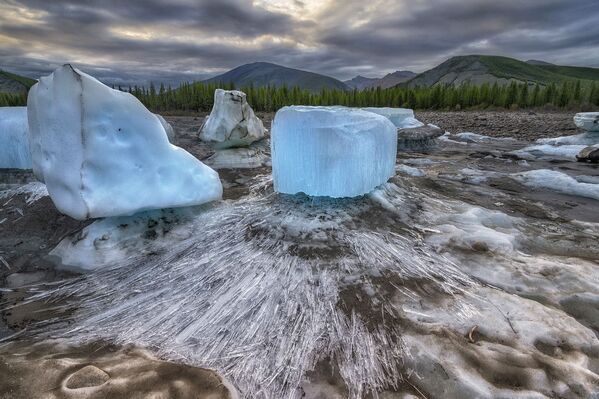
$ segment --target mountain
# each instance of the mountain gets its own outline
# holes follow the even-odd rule
[[[353,89],[362,90],[370,88],[377,88],[375,87],[388,88],[393,87],[400,83],[408,81],[417,75],[416,73],[409,71],[395,71],[397,72],[390,73],[381,78],[369,78],[361,76],[357,76],[350,80],[344,81],[344,83]]]
[[[512,81],[537,83],[543,85],[580,79],[584,81],[599,80],[599,69],[591,68],[538,64],[532,64],[507,57],[497,56],[468,55],[454,57],[449,59],[436,67],[422,73],[405,83],[408,87],[423,86],[431,86],[437,84],[448,84],[459,85],[463,83],[468,83],[480,85],[486,83],[492,84],[496,82],[501,85],[508,84]]]
[[[20,94],[27,93],[30,87],[37,82],[36,80],[15,74],[0,70],[0,93],[7,93]]]
[[[388,74],[381,78],[375,87],[379,86],[382,88],[388,88],[396,86],[398,84],[408,81],[418,75],[411,71],[397,71],[392,73]]]
[[[351,79],[343,82],[352,89],[356,89],[360,91],[374,86],[380,79],[378,78],[369,78],[359,75]]]
[[[545,61],[539,60],[527,60],[526,63],[533,65],[542,65],[540,66],[547,65],[555,65],[550,63],[549,63]]]
[[[293,87],[297,86],[314,92],[319,91],[323,88],[333,89],[348,90],[349,86],[338,80],[324,75],[286,67],[275,64],[263,62],[255,62],[257,63],[246,64],[235,68],[225,73],[203,81],[205,83],[231,83],[238,88],[251,85],[256,87],[260,87],[269,85],[274,86],[282,86]]]

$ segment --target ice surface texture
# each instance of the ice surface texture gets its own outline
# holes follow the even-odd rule
[[[217,173],[182,149],[169,144],[166,133],[159,119],[130,94],[110,89],[92,77],[65,65],[33,86],[28,95],[28,112],[33,170],[37,177],[45,182],[53,202],[60,211],[76,219],[81,219],[132,214],[143,210],[194,205],[218,199],[222,196],[222,187]]]
[[[86,239],[72,242],[71,254],[87,258],[95,249],[86,243],[105,240],[113,244],[106,254],[120,252],[120,263],[113,258],[107,265],[79,278],[32,291],[31,301],[47,302],[53,308],[65,310],[65,317],[73,320],[73,324],[60,324],[45,332],[86,342],[109,338],[115,343],[129,343],[156,348],[161,356],[216,369],[232,380],[246,398],[302,398],[300,387],[307,371],[315,369],[316,363],[334,361],[349,390],[347,398],[363,398],[364,394],[399,384],[405,354],[399,325],[392,323],[401,311],[389,305],[392,295],[377,286],[384,281],[390,290],[397,285],[406,296],[417,297],[419,285],[427,285],[427,291],[451,295],[464,293],[475,284],[449,261],[425,246],[417,233],[398,229],[401,225],[391,213],[382,214],[379,206],[368,197],[338,200],[273,195],[266,180],[265,188],[237,202],[220,202],[204,206],[181,223],[169,223],[169,233],[158,232],[158,239],[143,250],[141,229],[152,217],[138,215],[128,218],[103,219],[85,229]],[[366,226],[356,223],[356,216],[365,214],[374,222]],[[356,296],[362,297],[360,311],[353,306]],[[138,241],[121,238],[139,236]]]
[[[273,123],[271,138],[271,147],[274,185],[275,191],[290,194],[302,192],[312,196],[351,197],[366,194],[393,176],[397,149],[397,129],[386,117],[360,110],[337,107],[313,107],[295,106],[281,108],[276,114]]]
[[[574,117],[574,122],[576,126],[584,130],[594,132],[599,132],[599,112],[586,112],[584,113],[577,113]]]
[[[0,107],[0,168],[31,169],[31,158],[29,149],[27,117],[27,107]]]
[[[209,116],[205,121],[200,132],[200,138],[205,141],[214,142],[217,148],[223,148],[247,146],[253,142],[262,139],[265,134],[265,129],[260,119],[256,117],[252,109],[247,101],[246,94],[240,91],[235,90],[227,91],[220,89],[216,89],[214,96],[214,104],[211,112]]]
[[[420,127],[425,125],[414,117],[414,113],[412,109],[400,108],[378,107],[369,107],[367,108],[362,108],[363,110],[381,115],[389,119],[396,127],[400,129],[409,128],[415,128]]]

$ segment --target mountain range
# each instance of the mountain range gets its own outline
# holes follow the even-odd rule
[[[599,68],[564,66],[552,64],[537,60],[522,61],[508,57],[480,55],[455,56],[433,68],[419,74],[401,70],[388,74],[381,78],[373,78],[358,76],[344,82],[329,76],[265,62],[258,62],[242,65],[215,77],[202,81],[204,83],[213,83],[230,84],[238,88],[252,85],[256,87],[275,86],[299,87],[315,93],[323,89],[352,90],[364,90],[378,87],[388,88],[400,85],[405,87],[432,86],[439,84],[458,85],[465,83],[480,85],[485,83],[505,85],[511,82],[526,82],[543,85],[579,80],[584,84],[599,80]],[[0,70],[0,93],[25,93],[36,81],[32,79]]]

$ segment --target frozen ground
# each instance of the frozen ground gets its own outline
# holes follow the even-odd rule
[[[0,347],[0,357],[31,373],[45,367],[17,346],[59,337],[79,349],[78,366],[95,362],[89,347],[103,341],[115,346],[118,360],[121,347],[145,347],[162,359],[215,369],[234,384],[242,397],[253,398],[469,398],[590,398],[599,394],[599,238],[598,165],[578,163],[545,155],[520,158],[514,152],[539,143],[468,135],[447,135],[436,147],[423,152],[397,153],[396,176],[368,196],[350,200],[311,200],[306,197],[273,194],[266,149],[259,152],[259,162],[245,162],[242,169],[221,168],[225,202],[202,207],[81,223],[56,213],[50,201],[24,171],[2,171],[0,177],[9,191],[0,192],[0,268],[3,280],[4,334],[18,343]],[[176,142],[204,161],[215,153],[212,148],[191,139],[202,121],[191,118],[167,118],[177,132]],[[66,351],[49,345],[42,352],[45,359]],[[62,382],[51,373],[40,389]],[[7,378],[0,378],[0,392],[8,392]],[[14,383],[9,389],[22,393],[25,388]],[[458,132],[484,133],[466,127]]]

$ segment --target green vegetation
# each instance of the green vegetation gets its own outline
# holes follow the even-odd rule
[[[489,68],[489,72],[495,76],[510,79],[525,81],[547,85],[553,83],[559,84],[565,81],[581,80],[583,85],[590,84],[590,81],[599,81],[599,69],[595,68],[552,65],[547,65],[531,64],[511,58],[498,56],[470,56],[477,58]]]
[[[26,87],[28,89],[32,86],[37,82],[36,80],[15,74],[1,70],[0,71],[0,77],[3,77],[7,79],[16,81],[20,83]]]
[[[252,86],[241,88],[247,94],[249,103],[257,111],[273,112],[286,105],[341,105],[355,107],[377,106],[382,107],[403,107],[416,109],[449,110],[481,109],[490,108],[520,109],[546,107],[576,110],[595,108],[599,107],[599,82],[594,82],[584,87],[579,80],[571,80],[558,84],[553,83],[543,86],[537,84],[515,83],[505,86],[484,84],[479,86],[467,84],[459,86],[441,85],[414,88],[400,87],[385,89],[378,88],[361,91],[348,91],[332,89],[324,89],[317,93],[298,88],[276,87],[270,86],[257,88]],[[232,85],[223,85],[195,83],[183,85],[175,90],[161,86],[157,89],[152,85],[148,88],[117,88],[134,95],[151,110],[155,112],[187,112],[210,111],[213,104],[213,95],[216,88],[232,89]],[[26,105],[26,95],[0,94],[0,106],[17,105]]]
[[[576,109],[599,107],[599,82],[584,86],[578,81],[566,81],[559,85],[553,83],[546,86],[514,83],[506,86],[484,84],[480,86],[476,85],[419,87],[415,88],[397,87],[386,89],[379,88],[361,91],[349,91],[325,89],[315,93],[297,88],[277,87],[266,87],[256,88],[251,86],[240,89],[247,94],[249,103],[257,111],[273,112],[286,105],[341,105],[353,107],[377,106],[382,107],[403,107],[417,109],[450,110],[496,108],[514,109],[544,107]],[[134,88],[128,90],[143,102],[147,107],[156,112],[197,111],[210,111],[213,103],[213,92],[218,87],[231,90],[232,86],[195,83],[183,85],[174,91],[163,87],[157,90],[152,86],[148,89]]]
[[[27,99],[27,94],[21,93],[4,93],[0,92],[0,107],[5,106],[22,106],[26,105]]]

